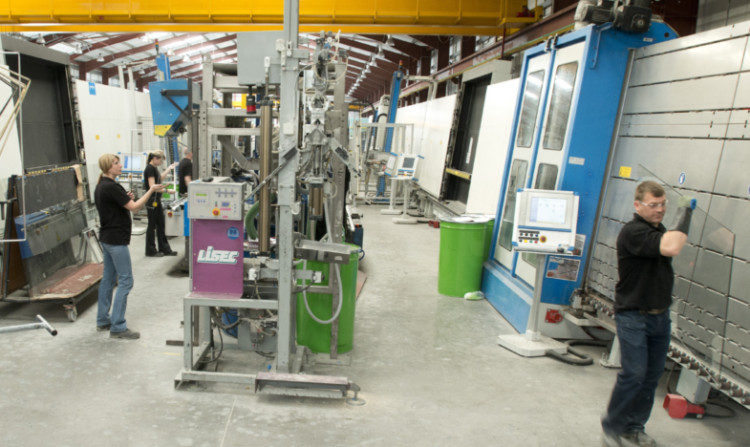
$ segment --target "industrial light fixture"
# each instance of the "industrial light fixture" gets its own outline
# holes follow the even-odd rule
[[[191,60],[187,54],[185,54],[182,60],[183,63],[187,63],[191,62]]]
[[[103,56],[102,53],[99,53],[98,57],[96,58],[96,62],[103,62],[105,61]]]
[[[390,47],[393,47],[395,44],[391,36],[392,35],[387,35],[386,45]]]
[[[81,43],[77,42],[74,45],[74,50],[76,54],[82,54],[82,47]]]
[[[36,39],[36,43],[44,45],[45,44],[45,40],[43,36],[40,34],[38,38]]]
[[[384,57],[384,53],[383,51],[382,44],[378,44],[378,49],[377,56],[380,57]]]
[[[364,71],[365,74],[367,74],[371,72],[370,66],[369,65],[367,66],[366,67]]]

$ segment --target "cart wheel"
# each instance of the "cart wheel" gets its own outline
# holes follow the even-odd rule
[[[75,322],[77,319],[78,314],[77,309],[74,305],[70,307],[66,307],[66,311],[68,319],[71,322]]]

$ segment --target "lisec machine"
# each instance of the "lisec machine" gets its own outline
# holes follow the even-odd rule
[[[238,35],[239,60],[235,79],[248,95],[259,95],[259,114],[248,111],[248,117],[260,119],[257,173],[250,182],[238,183],[227,177],[210,177],[203,162],[199,178],[190,183],[188,201],[190,228],[190,291],[184,299],[184,366],[176,378],[176,385],[197,381],[242,383],[262,393],[335,398],[350,397],[348,402],[357,403],[358,386],[345,377],[317,374],[312,366],[346,364],[345,348],[352,345],[346,339],[344,314],[353,318],[353,299],[356,282],[358,248],[342,243],[347,168],[352,176],[359,175],[346,150],[348,132],[344,96],[346,52],[334,50],[336,38],[320,33],[313,54],[297,48],[298,11],[295,2],[286,2],[284,32],[252,33]],[[311,318],[326,340],[324,350],[311,351],[312,344],[301,331],[299,322]],[[210,102],[212,92],[203,92],[200,114],[211,117]],[[218,359],[230,348],[240,353],[221,363],[227,369],[218,369]],[[223,333],[236,335],[236,343],[225,342]],[[231,360],[237,360],[242,368],[232,368]],[[199,164],[206,153],[198,153]],[[252,359],[260,359],[261,365],[253,364]],[[278,132],[278,148],[273,142]]]
[[[654,21],[649,27],[650,9],[646,9],[648,17],[641,16],[637,7],[613,22],[591,25],[549,40],[525,52],[520,86],[504,179],[496,216],[491,253],[483,269],[482,289],[489,302],[520,332],[526,331],[534,295],[540,295],[539,332],[550,337],[584,339],[588,337],[575,320],[563,317],[576,289],[580,288],[590,251],[612,139],[612,130],[616,123],[623,83],[628,66],[630,50],[674,38],[675,34],[666,24]],[[540,283],[537,284],[538,254],[520,251],[513,245],[518,189],[574,191],[578,193],[577,237],[572,255],[549,263]],[[587,8],[582,16],[592,15],[595,8]],[[532,231],[526,237],[536,237]]]

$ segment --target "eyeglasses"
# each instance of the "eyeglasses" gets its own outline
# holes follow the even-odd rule
[[[666,199],[665,201],[661,202],[645,203],[641,201],[639,201],[640,204],[644,206],[648,207],[652,209],[657,208],[664,208],[665,210],[667,203]]]

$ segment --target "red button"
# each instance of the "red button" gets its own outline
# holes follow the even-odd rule
[[[212,212],[213,215],[215,216],[219,216],[220,212],[221,211],[217,208],[214,208]]]

